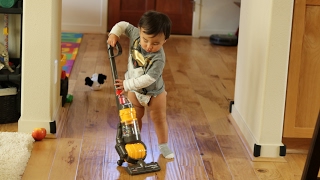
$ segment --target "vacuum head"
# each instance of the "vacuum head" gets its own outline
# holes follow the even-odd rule
[[[147,173],[156,172],[162,170],[157,162],[146,163],[142,160],[140,160],[136,163],[138,164],[130,165],[129,165],[125,168],[127,172],[131,175],[135,175]]]

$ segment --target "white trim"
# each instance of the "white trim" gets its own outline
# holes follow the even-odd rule
[[[200,20],[201,0],[194,0],[194,10],[193,15],[192,32],[192,36],[194,37],[198,37],[200,36],[200,32],[199,28],[200,24]]]
[[[241,132],[248,144],[249,148],[250,151],[253,152],[254,146],[254,144],[257,144],[257,142],[252,134],[251,130],[249,128],[244,120],[241,116],[240,114],[234,105],[232,105],[232,110],[231,114],[237,125]]]
[[[282,143],[278,144],[260,144],[256,139],[247,124],[242,117],[234,105],[232,105],[232,110],[231,115],[236,124],[237,127],[240,131],[242,138],[244,138],[245,145],[247,149],[248,153],[250,153],[250,155],[253,161],[259,161],[259,157],[255,158],[256,157],[253,157],[254,144],[260,145],[261,147],[260,157],[267,158],[281,158],[283,157],[279,155],[280,151],[280,146],[284,146],[283,145]]]

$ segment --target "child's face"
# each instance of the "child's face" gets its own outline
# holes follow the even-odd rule
[[[143,28],[140,28],[140,44],[143,49],[148,52],[156,52],[160,50],[160,49],[166,41],[165,39],[165,35],[162,33],[158,34],[157,36],[145,34]]]

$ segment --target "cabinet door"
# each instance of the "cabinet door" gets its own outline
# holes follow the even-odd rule
[[[292,33],[289,68],[286,105],[284,127],[284,137],[305,138],[311,138],[313,133],[317,117],[320,107],[320,30],[320,25],[319,21],[320,17],[320,2],[313,0],[296,0],[294,6],[294,11]]]
[[[122,21],[126,21],[136,26],[141,16],[145,11],[153,9],[155,5],[155,0],[108,0],[108,17],[107,30],[110,31],[111,29],[117,22]]]
[[[145,11],[150,10],[155,10],[167,14],[170,18],[172,22],[172,34],[180,34],[191,35],[192,31],[193,6],[193,1],[187,0],[181,0],[177,1],[169,0],[108,0],[108,17],[107,30],[110,31],[114,24],[120,21],[126,21],[136,26],[141,16]]]

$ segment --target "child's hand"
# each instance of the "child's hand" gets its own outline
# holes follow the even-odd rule
[[[110,34],[108,38],[107,43],[111,45],[113,48],[115,46],[119,39],[119,37],[118,36],[114,34]]]
[[[116,88],[117,89],[122,90],[122,94],[121,92],[122,95],[125,91],[124,92],[123,80],[117,79],[115,80],[115,84],[114,84]]]

